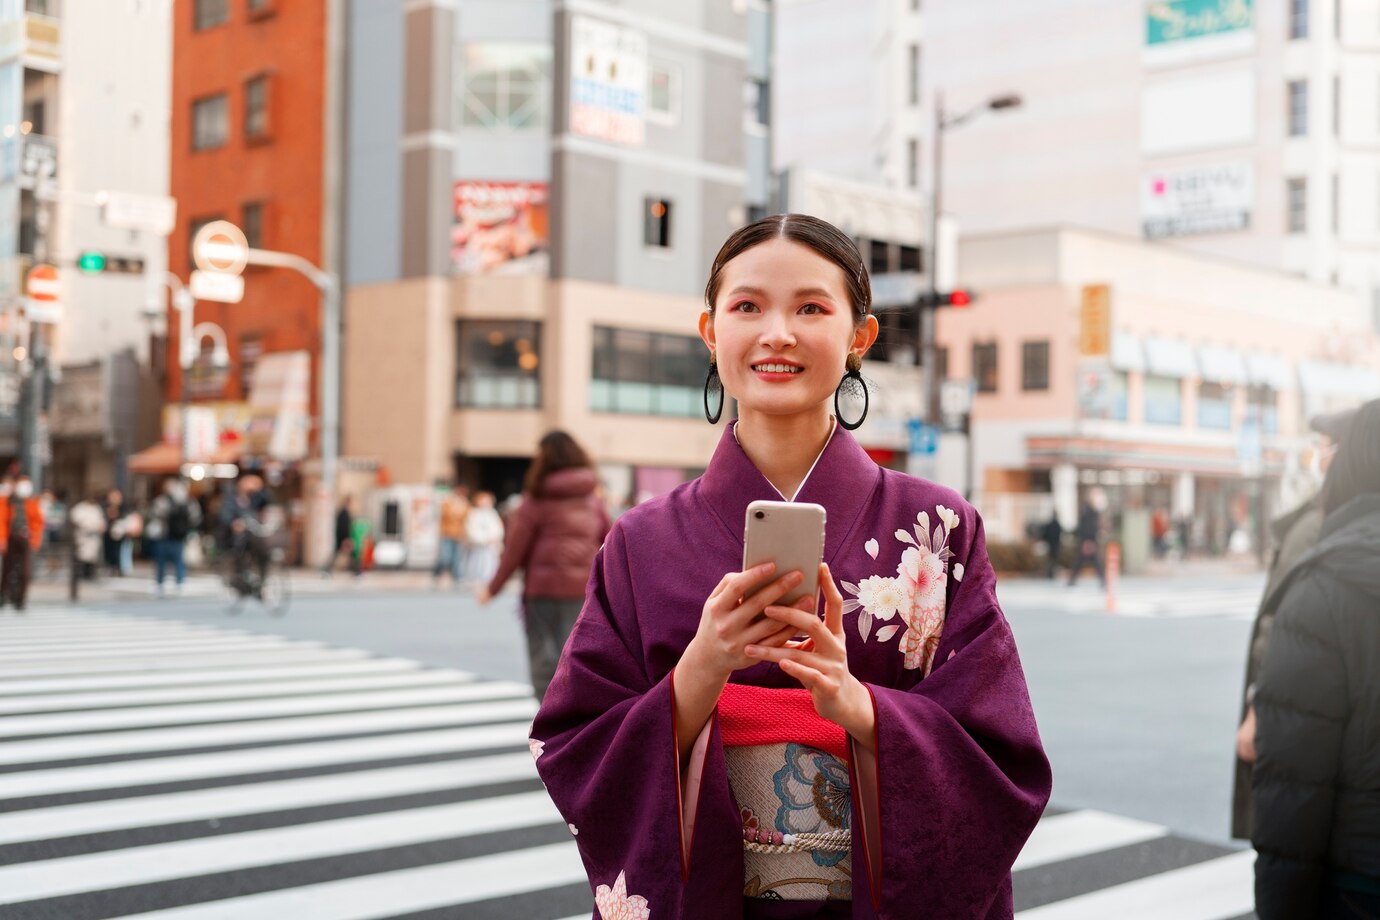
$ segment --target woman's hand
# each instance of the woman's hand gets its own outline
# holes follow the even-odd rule
[[[491,601],[492,597],[486,586],[481,585],[475,589],[474,594],[475,599],[480,606],[486,605]]]
[[[796,632],[795,627],[763,616],[767,608],[802,583],[804,576],[798,571],[789,572],[769,583],[744,601],[742,594],[774,573],[775,564],[768,562],[742,572],[726,574],[704,604],[698,629],[683,657],[692,659],[722,684],[732,672],[760,662],[745,653],[746,646],[778,647],[785,645]],[[808,599],[802,599],[798,614],[814,606]]]
[[[874,752],[876,748],[876,721],[870,693],[849,671],[842,620],[843,599],[833,580],[827,564],[820,564],[819,579],[825,602],[825,616],[822,621],[812,612],[813,604],[807,609],[773,606],[765,608],[765,615],[772,621],[786,625],[793,634],[806,634],[805,640],[788,642],[783,647],[770,647],[764,644],[750,645],[745,651],[753,660],[777,662],[783,671],[810,691],[816,711],[820,716],[842,726],[855,740]]]
[[[1244,763],[1255,764],[1257,757],[1255,739],[1257,722],[1253,704],[1247,708],[1245,717],[1237,732],[1237,755]]]

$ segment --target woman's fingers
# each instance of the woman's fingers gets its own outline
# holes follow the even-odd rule
[[[767,562],[740,572],[727,573],[721,581],[719,586],[711,596],[726,597],[736,605],[737,599],[741,598],[742,594],[762,579],[770,576],[775,568],[775,563]]]
[[[800,585],[805,578],[799,570],[786,573],[752,594],[750,598],[745,599],[737,611],[746,621],[761,614],[768,605],[774,604],[792,590]]]
[[[769,606],[764,609],[764,614],[770,619],[777,622],[788,624],[798,632],[814,637],[824,630],[824,625],[815,615],[793,607]]]
[[[829,661],[815,651],[798,648],[772,648],[759,645],[751,645],[744,650],[748,656],[757,660],[778,662],[791,661],[809,667],[822,672],[829,666]]]
[[[825,605],[825,613],[824,622],[827,629],[836,635],[842,634],[842,611],[843,599],[833,579],[827,563],[821,563],[819,571],[819,582],[822,586]]]
[[[795,628],[770,619],[766,619],[760,622],[753,624],[743,633],[744,645],[781,646],[788,642],[798,632]]]

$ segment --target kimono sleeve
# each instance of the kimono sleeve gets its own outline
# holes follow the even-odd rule
[[[682,842],[681,774],[673,718],[673,674],[648,676],[636,609],[656,599],[635,598],[628,570],[628,536],[619,522],[613,528],[595,560],[583,607],[533,725],[531,745],[539,774],[559,811],[571,827],[600,910],[595,916],[620,916],[609,905],[648,910],[654,920],[729,915],[721,902],[726,891],[734,894],[728,903],[741,909],[741,862],[696,861],[693,882]],[[721,757],[709,759],[704,782],[708,788],[727,789]],[[711,747],[717,747],[717,724],[711,720]],[[732,807],[726,800],[715,812]]]
[[[1051,772],[1039,738],[1028,691],[1009,625],[998,607],[980,519],[970,507],[961,506],[963,530],[972,537],[966,548],[959,548],[951,568],[945,625],[931,674],[908,691],[869,684],[876,712],[877,756],[859,758],[856,769],[876,770],[871,780],[878,790],[880,847],[868,847],[868,871],[854,872],[854,900],[869,898],[879,918],[913,917],[916,903],[925,904],[926,916],[971,920],[1012,917],[1011,868],[1044,809],[1051,791]]]

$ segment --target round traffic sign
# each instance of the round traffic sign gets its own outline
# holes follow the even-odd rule
[[[31,300],[50,302],[58,301],[60,293],[59,273],[56,267],[50,264],[40,264],[35,266],[28,272],[26,285],[27,295]]]
[[[228,221],[218,220],[207,223],[199,229],[193,241],[193,259],[200,270],[234,274],[240,274],[247,265],[248,243],[242,230]]]

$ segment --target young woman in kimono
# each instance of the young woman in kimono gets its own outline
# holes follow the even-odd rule
[[[531,746],[540,776],[571,829],[594,888],[597,920],[845,917],[961,920],[1012,917],[1010,868],[1046,805],[1052,783],[1012,635],[998,604],[979,516],[956,492],[877,466],[847,431],[861,422],[837,416],[836,389],[860,384],[860,360],[878,334],[866,268],[855,245],[833,226],[809,216],[767,217],[732,234],[714,261],[699,329],[711,355],[705,414],[718,378],[740,405],[703,476],[620,517],[594,562],[584,606],[532,729]],[[776,606],[803,574],[741,568],[746,507],[758,499],[819,503],[828,514],[819,599]],[[775,580],[743,601],[743,593],[769,575]]]

